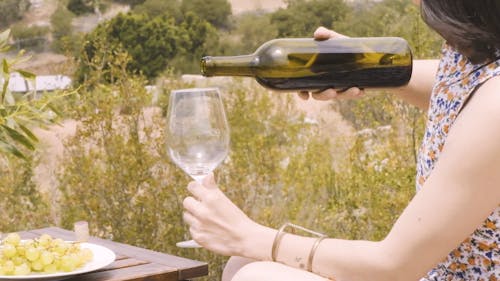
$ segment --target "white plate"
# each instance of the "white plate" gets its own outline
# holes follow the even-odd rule
[[[93,259],[82,267],[76,270],[69,272],[60,272],[52,274],[33,273],[29,275],[20,275],[16,276],[10,275],[0,275],[0,280],[5,281],[10,281],[28,280],[49,281],[62,280],[70,277],[74,275],[85,273],[89,272],[94,271],[107,266],[116,260],[116,255],[109,249],[105,247],[98,245],[90,243],[80,243],[82,249],[87,248],[91,250],[93,254]]]

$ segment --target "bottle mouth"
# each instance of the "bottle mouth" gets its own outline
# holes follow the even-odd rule
[[[209,66],[212,64],[212,60],[211,57],[206,56],[208,57],[203,57],[200,62],[201,71],[202,75],[207,77],[212,76],[209,70]]]

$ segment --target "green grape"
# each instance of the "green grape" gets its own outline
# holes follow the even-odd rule
[[[24,245],[19,245],[16,247],[17,255],[21,256],[25,256],[26,252],[26,246]]]
[[[69,247],[68,246],[68,245],[64,243],[60,243],[62,244],[58,244],[55,248],[54,251],[60,255],[64,255],[67,251]]]
[[[47,274],[59,272],[71,272],[92,260],[93,254],[91,250],[81,248],[80,244],[76,243],[69,243],[59,239],[54,239],[48,235],[43,235],[38,239],[21,240],[18,234],[11,234],[0,243],[0,275],[27,275],[33,273],[45,273]]]
[[[49,274],[56,273],[58,270],[57,266],[54,264],[50,264],[46,265],[43,269],[43,272]]]
[[[62,271],[68,272],[73,271],[76,267],[76,261],[70,256],[63,256],[61,260],[61,265],[60,267]]]
[[[25,254],[26,258],[30,261],[34,261],[38,259],[40,256],[40,250],[36,248],[27,248]]]
[[[40,257],[40,259],[43,265],[47,265],[51,264],[54,260],[54,254],[48,251],[43,251]]]
[[[44,269],[44,265],[41,260],[38,259],[38,260],[33,261],[31,264],[31,269],[34,271],[38,271],[38,272],[43,270]]]
[[[20,243],[21,239],[19,235],[16,233],[10,233],[4,240],[5,243],[10,244],[14,246],[16,246]]]
[[[51,236],[47,235],[48,234],[45,234],[41,235],[38,239],[39,245],[41,245],[43,247],[47,247],[51,244],[52,240]]]
[[[22,264],[27,262],[27,261],[24,257],[20,256],[16,256],[11,259],[17,267],[18,266]]]
[[[15,266],[13,262],[9,260],[5,262],[2,267],[6,275],[10,275],[14,273]]]
[[[30,268],[26,263],[23,263],[15,267],[14,271],[14,275],[27,275],[31,273],[31,269]]]
[[[53,239],[51,244],[53,248],[54,247],[58,245],[66,243],[64,242],[65,241],[59,238],[55,238],[57,239]]]
[[[5,244],[2,248],[2,252],[5,257],[10,258],[15,256],[17,252],[16,247],[10,244]]]

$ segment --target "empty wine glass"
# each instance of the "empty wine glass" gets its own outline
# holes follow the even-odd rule
[[[193,88],[187,89],[175,90],[171,92],[168,108],[166,130],[168,154],[174,163],[195,180],[199,182],[219,165],[228,154],[230,137],[229,128],[220,94],[218,88]],[[180,247],[199,247],[193,240],[176,243]]]

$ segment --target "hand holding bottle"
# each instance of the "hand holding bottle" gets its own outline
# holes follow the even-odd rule
[[[313,99],[325,101],[335,99],[356,99],[361,97],[364,95],[364,91],[356,87],[345,90],[346,91],[336,90],[331,88],[323,91],[317,92],[300,91],[298,94],[301,99],[307,100],[311,96]],[[319,41],[334,38],[346,38],[347,36],[338,33],[334,31],[321,26],[315,30],[314,34],[314,38]]]

